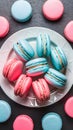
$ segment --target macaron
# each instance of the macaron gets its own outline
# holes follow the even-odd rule
[[[64,7],[63,3],[59,0],[47,0],[43,5],[42,10],[44,17],[49,20],[54,21],[55,21],[61,18],[64,12]]]
[[[19,0],[15,1],[12,5],[11,10],[11,14],[14,19],[19,22],[25,22],[29,20],[32,16],[32,9],[31,5],[28,1],[24,0]]]
[[[13,123],[13,130],[33,130],[34,126],[33,120],[32,120],[30,116],[26,115],[21,115],[17,116]]]
[[[26,97],[29,92],[30,88],[31,88],[32,80],[31,78],[26,76],[27,75],[21,74],[16,83],[14,88],[14,92],[16,96],[18,96],[22,97],[22,96]]]
[[[23,62],[15,58],[13,59],[9,59],[5,64],[3,70],[3,76],[9,80],[10,81],[15,81],[21,74],[23,70]]]
[[[71,97],[69,97],[66,102],[64,106],[64,109],[66,113],[69,117],[73,118],[73,96]]]
[[[5,17],[1,16],[0,17],[0,38],[2,38],[6,36],[8,34],[9,30],[10,26],[9,28],[9,22]]]
[[[42,78],[39,79],[32,82],[32,88],[35,95],[38,100],[42,102],[48,100],[50,97],[50,91],[49,86],[46,81]]]
[[[9,105],[10,104],[3,100],[0,100],[0,123],[2,123],[6,121],[10,118],[11,114],[11,106]]]
[[[61,130],[62,128],[62,119],[60,115],[54,112],[50,112],[50,113],[45,114],[42,119],[42,126],[43,130]]]
[[[26,74],[29,76],[33,76],[33,77],[41,75],[47,72],[49,68],[47,60],[44,58],[37,58],[29,61],[25,64],[26,70]]]
[[[15,52],[21,60],[26,61],[30,60],[34,55],[34,51],[31,45],[25,40],[19,40],[18,42],[13,45],[13,48]]]
[[[39,57],[45,57],[43,56],[48,57],[50,54],[50,42],[51,44],[50,38],[48,34],[44,33],[45,34],[39,34],[37,37],[37,42],[36,47],[37,53]]]
[[[54,69],[50,68],[44,76],[45,80],[51,85],[55,87],[60,89],[64,88],[67,80],[66,76],[60,72]]]
[[[66,26],[64,30],[64,34],[65,38],[71,42],[73,42],[73,20],[69,22]]]
[[[58,71],[66,69],[67,65],[67,58],[64,52],[60,47],[56,46],[56,47],[51,48],[51,61],[55,69],[60,70]]]

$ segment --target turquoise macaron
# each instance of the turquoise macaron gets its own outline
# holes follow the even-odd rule
[[[2,123],[6,121],[10,118],[11,114],[11,107],[6,101],[2,100],[0,100],[0,123]]]
[[[43,130],[61,130],[62,128],[62,119],[60,115],[54,112],[49,112],[51,113],[48,113],[45,115],[44,116],[42,119],[42,126]]]
[[[56,46],[56,47],[51,48],[51,61],[53,65],[55,68],[55,69],[60,70],[62,70],[66,68],[67,66],[67,59],[65,53],[63,51],[60,47]]]
[[[14,2],[11,8],[11,14],[14,19],[19,22],[25,22],[29,20],[32,16],[32,8],[30,3],[25,0],[18,0]]]
[[[30,60],[34,55],[34,51],[32,47],[28,42],[29,41],[23,40],[19,40],[18,42],[13,44],[13,48],[15,52],[19,57],[21,60],[26,61]]]
[[[51,85],[55,87],[60,89],[64,88],[67,80],[66,76],[60,72],[54,69],[50,68],[49,69],[45,75],[44,76],[45,80]]]
[[[49,66],[47,60],[44,58],[37,58],[29,61],[25,64],[26,70],[26,74],[29,76],[34,76],[32,77],[37,76],[38,76],[43,74],[47,72],[49,68]]]
[[[46,57],[50,56],[51,49],[50,46],[51,43],[49,35],[46,33],[42,33],[44,34],[39,34],[37,37],[37,42],[36,47],[37,53],[39,57]]]

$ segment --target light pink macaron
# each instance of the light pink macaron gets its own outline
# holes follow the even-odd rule
[[[32,118],[27,115],[19,115],[19,117],[18,115],[14,121],[13,126],[13,130],[33,130],[34,126],[33,120],[31,119]]]
[[[0,38],[2,38],[6,36],[8,34],[9,30],[9,22],[5,17],[1,16],[0,17]]]
[[[40,101],[45,101],[49,99],[50,97],[50,90],[48,85],[44,79],[42,78],[40,79],[39,79],[35,81],[32,82],[32,88],[35,94],[36,98]]]
[[[13,59],[9,59],[4,66],[3,71],[3,76],[9,80],[10,81],[14,81],[22,74],[23,68],[23,62],[15,58]]]
[[[27,75],[22,74],[22,76],[21,74],[17,81],[14,88],[14,92],[17,97],[17,95],[21,97],[23,96],[26,97],[29,92],[30,88],[31,88],[32,80],[31,78],[26,76]]]
[[[73,118],[73,95],[72,97],[68,98],[65,104],[64,109],[66,113],[69,117]]]
[[[64,34],[67,40],[70,40],[68,41],[73,42],[73,21],[70,21],[66,26],[64,30]]]
[[[64,7],[63,3],[59,0],[47,0],[43,5],[42,10],[43,14],[45,17],[46,18],[49,20],[54,21],[55,21],[61,18],[64,12]]]

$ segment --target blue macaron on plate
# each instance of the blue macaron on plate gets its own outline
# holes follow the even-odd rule
[[[7,96],[17,103],[23,105],[23,106],[34,107],[43,107],[54,104],[56,102],[63,98],[69,91],[71,89],[73,82],[73,51],[69,43],[61,35],[54,31],[46,28],[40,27],[31,27],[19,31],[15,33],[6,40],[2,46],[0,52],[0,83],[1,87]],[[26,100],[23,100],[22,98],[14,96],[14,91],[13,84],[9,83],[6,79],[5,80],[2,74],[3,67],[7,59],[17,56],[14,51],[15,48],[16,53],[21,56],[21,57],[27,61],[29,61],[26,63],[25,61],[26,67],[29,71],[27,71],[27,74],[30,70],[31,71],[30,75],[33,71],[27,68],[29,68],[30,59],[32,60],[35,58],[41,58],[43,57],[37,55],[43,55],[44,58],[47,57],[46,59],[47,59],[49,66],[47,67],[47,71],[50,66],[53,67],[51,63],[50,65],[50,56],[52,56],[52,61],[54,66],[54,57],[55,59],[54,53],[54,49],[52,53],[51,50],[52,47],[53,49],[53,47],[56,48],[56,54],[58,49],[60,59],[57,62],[57,59],[55,62],[59,64],[60,63],[59,61],[61,61],[62,64],[59,65],[60,69],[61,68],[65,66],[66,66],[66,73],[65,73],[67,80],[66,84],[63,89],[58,90],[57,88],[53,88],[53,89],[51,92],[50,99],[46,102],[42,104],[39,104],[36,99],[32,92],[32,90],[28,95]],[[63,86],[66,80],[64,76],[62,80],[60,80],[60,83],[62,83],[57,86]],[[47,40],[47,36],[45,35],[44,39],[41,35],[41,39],[39,38],[40,34],[45,34],[43,33],[48,34],[49,38],[49,40]],[[20,47],[22,51],[24,48],[26,53],[27,54],[20,53],[21,51],[16,48]],[[60,75],[53,71],[54,77],[55,79],[57,75],[58,80]],[[41,52],[38,51],[38,47],[42,48]],[[25,41],[27,47],[24,46],[23,43]],[[67,58],[67,62],[66,62],[64,54],[65,54]],[[59,50],[59,46],[63,51],[62,53],[60,49]],[[43,45],[41,44],[41,40],[43,40]],[[56,81],[55,83],[53,78],[53,83],[56,84]],[[46,49],[47,45],[49,49]],[[27,53],[27,49],[29,48],[29,50]],[[37,61],[32,62],[35,63],[37,63]],[[38,46],[37,48],[37,43],[38,41]],[[37,68],[38,72],[39,71],[38,69],[40,68]],[[50,44],[51,46],[51,48],[50,49]],[[37,38],[38,36],[38,40]],[[40,44],[39,42],[40,40]],[[14,48],[13,46],[14,44]],[[60,57],[61,56],[63,57]],[[44,70],[43,71],[44,73]],[[46,73],[46,70],[45,71]]]

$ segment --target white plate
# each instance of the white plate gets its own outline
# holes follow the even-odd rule
[[[17,103],[23,105],[23,106],[34,107],[42,107],[47,106],[53,104],[61,99],[67,94],[71,87],[73,82],[73,72],[70,70],[73,70],[73,61],[72,54],[73,56],[73,51],[70,45],[69,44],[61,35],[54,31],[46,28],[38,27],[30,27],[32,28],[27,28],[19,31],[15,33],[10,37],[6,40],[1,48],[0,53],[0,84],[2,89],[8,97]],[[42,104],[39,104],[36,98],[34,97],[33,92],[30,92],[26,99],[23,99],[19,97],[14,95],[14,84],[9,83],[7,80],[7,79],[4,78],[2,74],[3,67],[6,61],[7,60],[12,57],[15,57],[16,56],[12,48],[14,43],[15,43],[20,39],[28,39],[30,44],[31,44],[35,51],[36,53],[36,41],[35,39],[39,33],[44,33],[44,32],[49,34],[50,37],[52,41],[53,41],[62,48],[66,55],[67,56],[68,64],[66,72],[67,79],[67,83],[64,90],[53,90],[53,92],[51,92],[50,100],[49,100],[46,102]],[[32,37],[34,38],[32,41]]]

